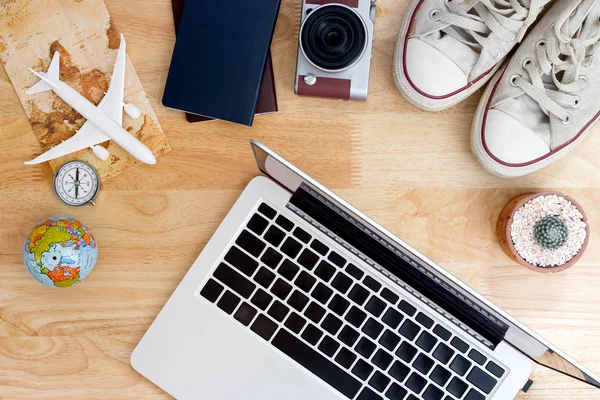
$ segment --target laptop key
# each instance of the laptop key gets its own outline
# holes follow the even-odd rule
[[[311,302],[307,309],[304,311],[304,315],[309,319],[315,323],[319,323],[325,314],[326,310],[315,302]]]
[[[435,337],[428,332],[427,331],[423,331],[419,337],[416,342],[417,346],[427,352],[431,351],[437,343],[438,341]]]
[[[393,356],[381,349],[378,349],[374,356],[372,360],[374,364],[382,370],[385,371],[391,363],[393,360]]]
[[[452,346],[463,353],[465,353],[468,349],[469,348],[468,344],[463,341],[457,337],[456,337],[452,339],[451,344]]]
[[[224,287],[213,279],[211,277],[207,282],[200,292],[200,295],[207,299],[209,301],[213,303],[216,301],[224,289]]]
[[[323,256],[325,256],[329,250],[329,248],[324,244],[315,238],[310,245],[310,247]]]
[[[369,295],[369,292],[363,287],[359,284],[358,283],[353,286],[353,287],[350,292],[349,291],[348,297],[357,304],[362,306],[367,299]]]
[[[449,340],[451,336],[451,333],[446,329],[440,325],[436,325],[434,329],[433,330],[434,334],[435,334],[439,337],[445,340]]]
[[[250,257],[240,250],[235,246],[232,246],[224,258],[227,263],[236,268],[241,272],[248,276],[252,276],[258,267],[258,262]]]
[[[304,339],[313,346],[317,344],[323,334],[323,332],[312,324],[308,324],[301,336]]]
[[[393,305],[394,305],[398,302],[399,298],[400,297],[388,289],[386,288],[384,288],[381,293],[381,296],[386,300]]]
[[[369,385],[375,389],[380,392],[383,392],[391,381],[390,378],[378,371],[376,371],[371,378],[368,383]]]
[[[408,392],[405,388],[403,388],[396,383],[394,382],[385,394],[386,398],[390,399],[391,400],[403,400]]]
[[[262,266],[253,279],[257,283],[265,288],[268,288],[275,279],[276,276],[270,271],[264,267],[263,268]]]
[[[382,346],[391,351],[393,351],[401,340],[399,336],[389,330],[386,330],[379,340],[379,342]]]
[[[281,278],[278,278],[271,288],[270,290],[274,295],[284,301],[287,296],[288,296],[292,289],[292,286],[291,286]]]
[[[308,270],[312,270],[315,266],[316,264],[319,260],[319,256],[310,250],[308,249],[304,249],[298,258],[298,263]]]
[[[420,372],[426,375],[430,371],[434,364],[433,360],[427,356],[423,354],[419,354],[417,358],[415,360],[412,365]]]
[[[221,263],[217,268],[214,273],[214,277],[218,280],[223,284],[231,289],[243,297],[247,299],[252,293],[257,286],[239,273],[230,267],[223,263]]]
[[[451,369],[459,375],[464,376],[467,371],[468,371],[472,364],[472,363],[460,355],[457,355],[450,365],[450,369]]]
[[[359,328],[367,317],[367,314],[361,310],[354,306],[352,306],[352,307],[346,315],[345,320],[355,327]]]
[[[377,339],[377,338],[383,329],[383,325],[377,321],[371,318],[369,318],[369,319],[365,324],[362,329],[362,332],[366,334],[368,336],[373,339]]]
[[[486,363],[487,359],[483,354],[474,349],[472,349],[468,354],[469,358],[474,361],[478,364],[482,366]]]
[[[396,329],[400,323],[402,321],[403,317],[399,312],[392,308],[388,308],[388,309],[385,313],[382,318],[382,321],[393,329]]]
[[[315,271],[315,275],[316,275],[324,281],[329,282],[333,276],[335,274],[336,270],[331,264],[326,261],[322,260],[319,264]]]
[[[278,273],[285,278],[291,281],[296,275],[300,269],[299,267],[289,260],[286,259],[282,264],[278,270]]]
[[[367,387],[365,387],[357,398],[356,400],[382,400],[382,397],[377,394]]]
[[[421,393],[421,392],[424,388],[427,382],[425,379],[416,373],[413,372],[406,382],[406,386],[411,390],[417,394]]]
[[[450,372],[444,368],[439,365],[435,367],[430,376],[431,380],[432,380],[436,383],[442,387],[443,387],[450,378],[452,376],[451,372]]]
[[[400,346],[396,352],[396,355],[403,360],[408,363],[410,363],[418,351],[416,348],[409,343],[405,341]]]
[[[377,317],[379,317],[385,309],[387,304],[377,297],[373,296],[372,296],[365,306],[365,309],[372,314]]]
[[[400,329],[399,330],[400,334],[406,338],[410,340],[413,340],[418,334],[421,330],[421,328],[413,322],[410,320],[405,320]]]
[[[423,313],[421,312],[419,312],[416,317],[416,321],[420,323],[422,325],[427,328],[431,328],[433,326],[434,322],[434,321]]]
[[[490,361],[486,367],[486,369],[498,378],[501,378],[503,375],[505,371],[502,367],[499,366],[495,363],[491,361]]]
[[[326,286],[322,283],[318,283],[314,290],[312,291],[311,296],[318,301],[323,304],[326,304],[333,294],[333,290]]]
[[[287,301],[288,304],[292,307],[299,312],[301,312],[305,308],[309,301],[309,298],[298,290],[294,290],[294,291]]]
[[[399,382],[403,382],[410,372],[410,368],[401,362],[400,361],[396,361],[393,365],[389,371],[389,374],[395,379]]]
[[[287,231],[291,231],[292,230],[294,226],[293,222],[288,219],[282,215],[280,215],[275,219],[276,224],[283,228],[283,229]]]
[[[332,286],[336,289],[343,294],[345,294],[353,283],[353,280],[340,270],[336,275],[332,282]]]
[[[254,214],[250,220],[249,221],[247,225],[248,228],[255,233],[260,236],[264,231],[268,225],[269,223],[267,220],[258,214]]]
[[[354,362],[357,357],[354,353],[345,348],[342,348],[336,356],[334,360],[345,368],[350,368],[350,367]]]
[[[307,293],[310,291],[316,282],[316,279],[306,272],[302,271],[298,277],[296,279],[294,283],[296,286],[302,290]]]
[[[252,298],[250,302],[262,310],[266,310],[273,298],[272,296],[263,290],[259,288]]]
[[[375,343],[371,342],[368,338],[362,337],[359,341],[355,347],[355,350],[360,354],[367,359],[369,359],[377,347]]]
[[[235,243],[250,254],[254,256],[254,257],[258,257],[262,252],[266,245],[259,239],[247,230],[243,230],[237,239]]]
[[[282,328],[274,337],[272,343],[275,347],[294,360],[348,398],[351,399],[355,397],[362,385],[362,383],[312,348]]]
[[[340,296],[341,295],[336,294],[331,301],[328,306],[328,308],[338,315],[342,316],[348,308],[350,304],[347,300]]]
[[[443,343],[440,343],[436,349],[433,353],[433,357],[435,358],[443,364],[447,364],[448,363],[455,353],[450,347]]]
[[[275,226],[271,226],[267,231],[264,236],[264,239],[268,242],[275,247],[278,247],[285,237],[285,233],[280,229]]]
[[[475,366],[467,376],[467,381],[468,381],[482,391],[487,394],[491,393],[492,390],[498,381],[492,377],[476,366]]]
[[[262,314],[260,314],[256,319],[252,325],[251,330],[256,333],[264,339],[269,341],[277,329],[278,325],[269,318]]]
[[[283,257],[279,252],[274,249],[270,247],[269,246],[261,258],[261,260],[264,264],[273,269],[275,269],[279,264],[283,258]]]
[[[485,396],[481,394],[474,389],[471,389],[464,399],[465,400],[485,400]]]
[[[441,400],[444,394],[444,392],[438,388],[433,385],[429,385],[425,391],[426,392],[423,392],[422,396],[424,400]]]
[[[263,203],[258,207],[258,211],[262,213],[265,216],[270,219],[273,219],[277,214],[275,210],[266,204],[264,203]]]
[[[464,394],[468,388],[468,384],[467,384],[461,380],[455,377],[446,388],[448,392],[457,397],[457,398],[461,398]]]
[[[358,280],[362,279],[363,275],[364,277],[364,272],[360,269],[351,263],[349,263],[346,268],[346,271],[353,277]]]
[[[340,343],[335,340],[329,336],[325,336],[319,345],[318,348],[320,350],[328,356],[331,357],[333,356],[340,346]]]
[[[366,380],[374,369],[371,365],[361,359],[360,358],[352,369],[352,373],[358,377],[363,380]]]
[[[285,241],[281,247],[281,251],[288,256],[293,259],[297,256],[302,248],[302,246],[299,242],[294,239],[290,237],[288,237]]]
[[[345,344],[350,347],[354,345],[354,344],[359,337],[360,335],[357,331],[350,327],[346,325],[340,332],[338,336],[338,340],[339,339]]]
[[[343,267],[346,263],[346,259],[334,251],[330,251],[332,252],[328,255],[328,260],[339,267]]]
[[[231,314],[236,308],[240,302],[240,298],[233,293],[227,290],[218,302],[217,305],[219,308],[228,314]]]
[[[298,227],[294,230],[293,235],[301,241],[306,244],[308,244],[312,238],[311,235],[299,227]]]
[[[257,315],[257,310],[249,304],[244,302],[238,309],[234,315],[234,318],[241,323],[247,327],[253,319]]]
[[[332,335],[336,335],[339,330],[343,324],[343,322],[338,318],[332,314],[328,314],[325,318],[321,324],[321,327],[331,334]]]
[[[276,300],[269,309],[268,311],[268,315],[275,319],[276,321],[281,322],[284,320],[288,313],[289,313],[290,309],[282,303],[280,301]]]
[[[285,323],[285,326],[293,332],[297,334],[301,332],[305,325],[307,321],[303,317],[299,315],[295,312],[292,312],[287,319]]]
[[[382,285],[380,283],[370,276],[367,275],[363,281],[363,282],[365,285],[366,286],[375,292],[377,292],[381,289]]]
[[[413,316],[416,312],[417,311],[416,308],[409,303],[404,300],[402,300],[399,304],[398,306],[401,311],[410,316]]]

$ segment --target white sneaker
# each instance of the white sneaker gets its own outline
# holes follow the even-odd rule
[[[501,177],[512,178],[530,174],[545,167],[570,151],[585,138],[600,114],[600,98],[598,93],[600,82],[600,66],[596,66],[600,53],[600,3],[596,0],[557,1],[523,42],[504,68],[496,74],[481,99],[472,128],[472,151],[482,166],[491,173]]]
[[[410,103],[424,110],[437,111],[453,106],[466,98],[488,81],[500,66],[507,53],[521,40],[529,26],[535,21],[540,11],[551,0],[413,0],[405,16],[396,45],[394,60],[394,77],[399,91]]]

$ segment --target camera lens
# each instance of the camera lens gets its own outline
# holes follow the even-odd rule
[[[353,64],[362,54],[366,45],[366,29],[360,17],[349,8],[339,5],[330,5],[320,7],[311,12],[305,21],[300,34],[301,46],[307,58],[318,67],[328,70],[341,70]]]

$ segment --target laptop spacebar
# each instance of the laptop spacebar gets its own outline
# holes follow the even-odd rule
[[[357,380],[336,365],[307,345],[283,329],[281,329],[272,340],[272,344],[281,351],[313,373],[337,390],[349,398],[353,398],[361,388],[362,384]]]

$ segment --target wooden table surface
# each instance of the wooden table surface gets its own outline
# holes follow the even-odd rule
[[[600,247],[596,238],[600,224],[600,135],[593,135],[565,159],[530,177],[509,181],[493,177],[480,168],[469,151],[470,128],[479,93],[452,109],[437,113],[423,113],[410,105],[398,94],[392,79],[392,57],[398,29],[409,0],[379,0],[369,99],[365,104],[296,97],[293,90],[301,0],[283,0],[272,48],[280,112],[256,118],[253,129],[222,122],[189,125],[181,113],[160,106],[174,40],[170,0],[106,0],[114,21],[128,40],[129,53],[174,150],[158,160],[157,166],[140,166],[104,183],[96,207],[68,208],[54,196],[50,166],[23,166],[24,161],[41,152],[5,72],[0,69],[0,399],[161,399],[170,397],[132,369],[129,362],[131,352],[248,182],[258,174],[247,140],[259,139],[460,278],[596,372],[600,372],[600,301],[597,290],[600,285]],[[520,193],[545,188],[559,189],[579,200],[589,215],[593,236],[586,254],[574,268],[556,275],[535,274],[511,262],[501,251],[494,235],[495,220],[504,204]],[[86,281],[72,289],[51,290],[31,279],[22,262],[21,248],[28,232],[37,221],[52,215],[70,215],[91,226],[101,251],[96,269]],[[518,399],[599,399],[600,391],[535,365],[532,390]]]

